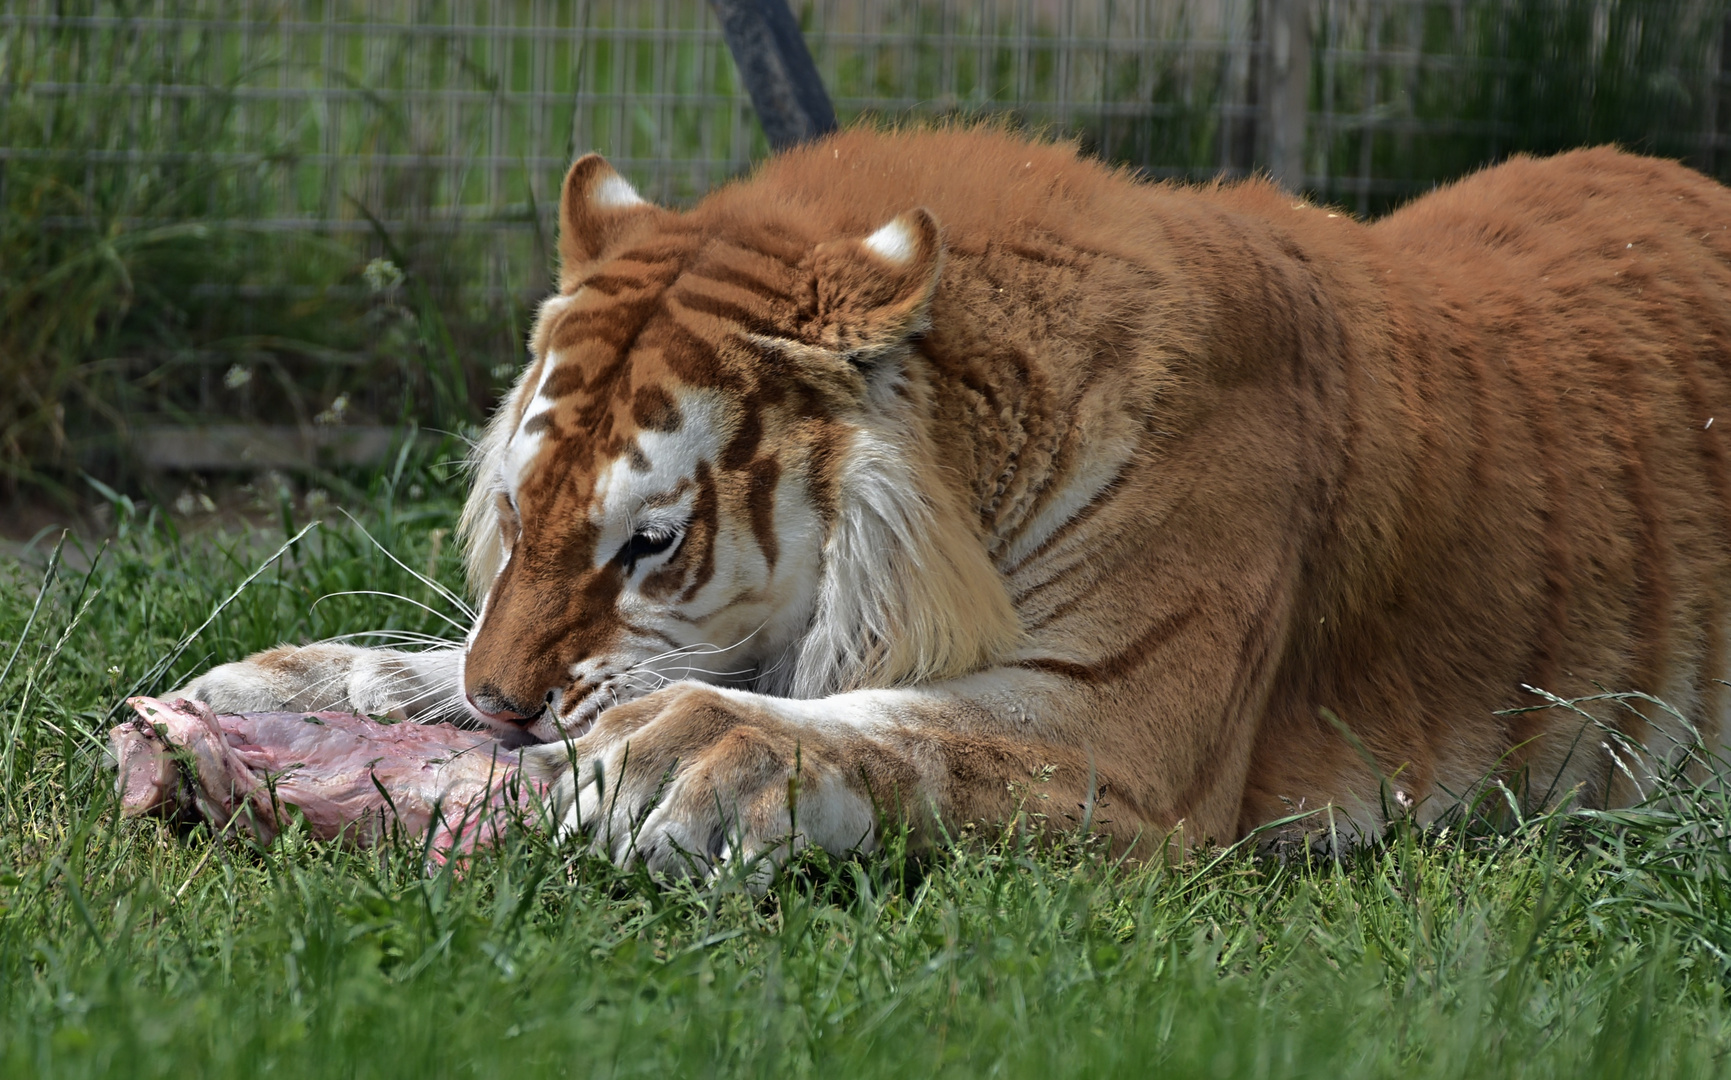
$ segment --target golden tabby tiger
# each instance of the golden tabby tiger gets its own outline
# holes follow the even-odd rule
[[[1558,712],[1501,712],[1537,701],[1526,685],[1570,695],[1601,685],[1663,693],[1714,741],[1723,727],[1731,563],[1731,191],[1675,164],[1599,149],[1490,168],[1370,226],[1259,182],[1203,187],[1146,184],[1057,146],[989,129],[856,130],[786,153],[683,213],[653,207],[595,155],[574,164],[562,191],[559,292],[541,307],[529,366],[485,435],[464,523],[482,616],[462,646],[415,654],[330,644],[278,649],[213,670],[185,690],[221,709],[340,708],[429,716],[460,700],[482,722],[560,743],[539,754],[561,780],[568,829],[589,829],[615,858],[682,873],[805,844],[871,850],[887,820],[928,839],[942,828],[1007,819],[1026,800],[1058,826],[1087,819],[1120,846],[1230,839],[1293,810],[1329,806],[1355,829],[1377,828],[1389,801],[1429,820],[1487,775],[1525,778],[1531,797],[1629,798],[1604,739]],[[1666,747],[1683,734],[1628,714],[1627,734]]]

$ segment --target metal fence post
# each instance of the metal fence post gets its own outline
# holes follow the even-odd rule
[[[780,150],[834,131],[837,126],[834,110],[786,0],[709,0],[721,23],[721,29],[772,149]]]
[[[1305,157],[1312,49],[1312,0],[1263,0],[1264,44],[1262,90],[1264,146],[1262,156],[1271,175],[1282,187],[1294,191],[1302,190],[1307,180]]]
[[[1722,23],[1709,60],[1708,90],[1704,97],[1703,130],[1699,154],[1701,170],[1715,177],[1722,177],[1727,145],[1731,145],[1723,129],[1731,115],[1731,13],[1727,13]]]

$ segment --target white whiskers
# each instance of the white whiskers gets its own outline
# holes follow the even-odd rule
[[[383,590],[347,590],[325,594],[311,605],[314,609],[321,603],[329,599],[346,596],[375,596],[397,600],[414,606],[443,621],[457,630],[459,634],[467,635],[469,627],[459,623],[428,605],[403,595]]]
[[[345,510],[344,514],[351,522],[382,553],[396,565],[432,590],[449,603],[472,623],[476,617],[476,612],[461,598],[431,578],[414,570],[376,540],[352,514]]]

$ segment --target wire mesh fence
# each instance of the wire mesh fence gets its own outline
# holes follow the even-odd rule
[[[766,152],[713,17],[704,0],[198,0],[147,4],[95,3],[78,15],[49,0],[24,0],[3,16],[6,94],[106,112],[107,145],[0,145],[0,161],[63,154],[97,170],[188,160],[243,170],[257,203],[252,228],[373,231],[365,213],[437,209],[454,224],[524,225],[574,155],[594,148],[662,201],[690,201]],[[1702,3],[1542,0],[1322,0],[1308,6],[1310,64],[1306,183],[1319,191],[1402,193],[1435,180],[1429,161],[1382,150],[1380,141],[1467,140],[1486,158],[1520,145],[1534,121],[1573,135],[1556,109],[1637,112],[1598,125],[1709,162],[1725,137],[1719,126],[1721,9]],[[1238,174],[1262,162],[1255,131],[1268,106],[1258,67],[1270,49],[1266,0],[820,0],[795,5],[841,117],[1008,114],[1029,125],[1083,138],[1095,152],[1163,177]],[[77,63],[95,52],[115,61],[102,70]],[[199,121],[176,139],[175,118]],[[1614,130],[1626,119],[1645,130]]]
[[[27,318],[53,268],[109,245],[128,273],[109,300],[114,316],[55,346],[59,388],[28,372],[44,347],[0,326],[0,377],[21,382],[34,437],[0,406],[0,459],[45,432],[64,440],[65,387],[80,389],[83,413],[122,427],[134,416],[254,415],[290,400],[295,421],[309,425],[340,401],[357,416],[472,415],[516,357],[525,303],[546,286],[553,198],[564,167],[579,153],[598,149],[652,198],[679,205],[744,172],[768,151],[705,0],[86,0],[13,0],[0,13],[0,228],[1,318]],[[1089,151],[1156,177],[1199,179],[1266,168],[1318,197],[1368,214],[1507,153],[1614,140],[1723,174],[1727,168],[1726,0],[798,0],[793,5],[841,120],[987,115],[1079,140]],[[139,330],[138,313],[159,293],[168,331]]]

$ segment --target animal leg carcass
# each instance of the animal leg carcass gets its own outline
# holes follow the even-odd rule
[[[200,702],[139,697],[129,701],[137,716],[110,731],[123,815],[158,814],[225,827],[235,820],[267,843],[282,829],[289,806],[298,811],[313,836],[372,846],[395,831],[408,838],[429,838],[428,854],[436,863],[497,843],[511,821],[533,819],[544,787],[520,774],[520,755],[489,735],[444,724],[380,723],[349,712],[273,712],[218,715]]]

